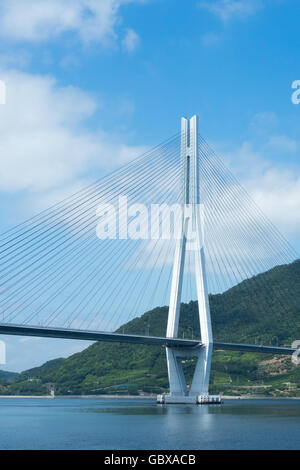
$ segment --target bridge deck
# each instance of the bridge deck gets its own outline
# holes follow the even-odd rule
[[[0,324],[0,334],[5,335],[9,335],[30,336],[69,339],[97,341],[126,343],[156,345],[163,346],[193,348],[191,347],[201,346],[201,341],[190,339],[172,338],[148,336],[116,333],[82,330],[58,328],[52,328],[37,326],[32,326],[9,324]],[[214,342],[214,349],[234,350],[256,352],[278,354],[285,354],[290,355],[294,353],[295,349],[290,348],[270,346],[219,342]]]
[[[0,334],[7,335],[15,335],[28,336],[45,337],[82,340],[129,343],[155,345],[168,346],[193,347],[198,346],[202,343],[198,340],[194,340],[171,338],[125,334],[96,331],[92,331],[58,328],[54,328],[7,324],[0,324]]]
[[[260,345],[246,344],[232,343],[214,342],[214,349],[227,350],[235,350],[253,352],[280,354],[292,355],[295,351],[295,349],[291,348],[275,346],[268,346]]]

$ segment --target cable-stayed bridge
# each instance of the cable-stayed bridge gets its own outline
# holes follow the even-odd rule
[[[0,333],[4,334],[86,340],[158,345],[166,347],[170,387],[170,394],[158,399],[164,402],[191,403],[211,401],[208,394],[211,359],[213,348],[281,354],[293,354],[294,348],[267,345],[243,344],[232,341],[213,341],[209,293],[217,294],[228,291],[235,285],[241,285],[243,302],[247,302],[250,312],[259,312],[276,317],[274,298],[283,310],[287,308],[286,292],[269,283],[259,274],[276,266],[289,263],[298,258],[297,253],[259,209],[198,132],[197,117],[188,120],[183,117],[181,132],[112,173],[3,234],[0,243],[1,272],[0,277]],[[136,334],[121,332],[119,327],[154,307],[170,305],[166,336],[160,337],[140,332]],[[181,302],[198,299],[199,329],[191,339],[178,337]],[[186,384],[181,360],[187,357],[197,357],[194,378],[189,390]],[[269,294],[263,306],[259,304],[255,289],[251,290],[251,281],[254,277]]]

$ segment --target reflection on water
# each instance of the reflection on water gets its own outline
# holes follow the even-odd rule
[[[97,413],[106,414],[112,414],[128,416],[131,415],[145,415],[143,416],[152,415],[182,414],[186,415],[195,413],[195,406],[183,405],[159,405],[151,403],[147,406],[144,405],[139,407],[135,406],[130,406],[130,404],[126,404],[123,406],[110,407],[106,407],[101,405],[99,407],[87,408],[79,410],[77,411],[81,412]]]
[[[239,400],[235,403],[229,402],[224,406],[218,409],[214,410],[208,410],[211,412],[234,415],[244,415],[249,417],[258,415],[263,416],[269,417],[273,416],[278,418],[279,416],[285,417],[293,417],[300,418],[300,400],[283,400],[279,399],[270,401],[261,399],[263,400]]]
[[[54,399],[0,399],[0,449],[7,449],[300,449],[300,400],[228,400],[222,405],[157,405],[154,400],[140,399]]]
[[[110,414],[129,416],[132,415],[187,415],[202,415],[212,414],[249,416],[262,415],[260,416],[291,417],[296,417],[300,418],[300,400],[269,400],[263,399],[259,400],[226,400],[224,404],[220,405],[178,405],[174,404],[164,405],[157,405],[153,400],[146,404],[144,402],[138,407],[136,401],[130,404],[130,400],[124,402],[114,401],[111,407],[111,400],[107,407],[103,401],[93,407],[81,408],[76,411],[80,412]]]

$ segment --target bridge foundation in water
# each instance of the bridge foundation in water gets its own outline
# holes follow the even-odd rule
[[[221,398],[220,395],[199,395],[195,397],[185,396],[187,397],[180,397],[180,399],[176,399],[176,397],[173,397],[169,395],[160,394],[162,395],[157,395],[157,403],[160,404],[185,404],[210,405],[215,404],[219,405],[223,403]]]

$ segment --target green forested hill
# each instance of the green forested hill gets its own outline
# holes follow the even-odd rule
[[[65,359],[58,359],[47,363],[40,367],[23,372],[12,384],[7,386],[5,393],[46,393],[45,383],[55,383],[56,394],[86,394],[156,392],[167,390],[168,382],[164,348],[140,345],[99,343],[92,345],[82,352]],[[210,302],[214,336],[215,340],[268,344],[291,345],[292,341],[300,339],[300,259],[291,264],[276,267],[269,271],[242,282],[224,293],[210,296]],[[210,392],[223,392],[227,394],[236,394],[247,393],[269,395],[287,395],[300,396],[300,367],[292,364],[290,357],[274,357],[270,355],[223,351],[215,351],[213,358]],[[158,307],[127,323],[119,330],[128,333],[159,335],[165,335],[168,307]],[[197,303],[192,301],[188,304],[182,304],[179,337],[199,337],[199,324],[197,314]],[[191,377],[194,360],[186,360],[184,366],[187,378]]]
[[[0,384],[4,384],[9,383],[15,380],[18,376],[19,374],[15,372],[11,372],[2,370],[0,370]]]
[[[1,370],[0,371],[0,395],[3,394],[1,395],[5,394],[11,383],[15,380],[16,380],[19,374],[17,373]]]

